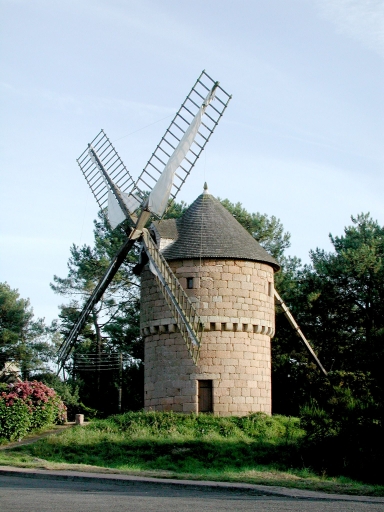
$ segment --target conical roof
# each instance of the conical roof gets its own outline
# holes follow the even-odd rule
[[[185,212],[181,218],[158,221],[152,224],[162,239],[174,240],[165,247],[162,252],[166,260],[194,259],[199,258],[220,258],[256,261],[270,264],[277,271],[280,267],[277,262],[243,227],[219,201],[211,195],[205,192],[196,199]]]

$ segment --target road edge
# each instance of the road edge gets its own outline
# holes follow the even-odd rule
[[[164,485],[176,487],[187,487],[191,489],[204,488],[208,490],[217,490],[238,491],[278,497],[285,497],[293,499],[331,501],[343,501],[371,503],[384,503],[384,497],[358,496],[335,494],[330,494],[323,492],[273,486],[232,482],[223,482],[173,479],[135,476],[116,474],[92,473],[79,471],[63,470],[53,470],[29,468],[20,468],[9,466],[0,466],[0,476],[16,476],[28,478],[39,478],[55,480],[66,480],[91,481],[101,483],[109,482],[121,485],[135,485],[135,483],[147,484]]]

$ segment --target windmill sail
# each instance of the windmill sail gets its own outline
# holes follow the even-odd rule
[[[108,193],[110,189],[104,178],[96,161],[93,155],[89,150],[90,146],[97,154],[98,158],[116,187],[123,193],[127,193],[134,187],[134,181],[105,132],[102,129],[77,160],[79,166],[101,210],[105,212],[108,205]]]
[[[215,98],[215,93],[218,83],[215,83],[202,105],[171,156],[170,157],[159,179],[149,195],[148,204],[148,209],[158,217],[162,217],[166,209],[174,180],[175,173],[189,151],[195,139],[201,124],[203,115],[211,102]]]
[[[126,216],[120,207],[113,193],[110,190],[108,193],[108,220],[113,230],[122,222],[126,219]]]
[[[166,209],[163,204],[169,199],[174,200],[205,147],[227,107],[231,97],[227,92],[204,71],[203,71],[179,109],[133,187],[132,192],[144,201],[149,193],[152,204],[152,213],[157,217],[161,217]],[[215,97],[215,102],[211,101]]]
[[[134,213],[142,203],[133,195],[121,191],[111,178],[100,157],[90,143],[88,151],[89,157],[99,171],[101,179],[104,183],[105,187],[108,191],[108,220],[114,230],[123,220],[131,218]]]
[[[126,212],[124,213],[111,189],[108,193],[108,220],[113,230],[123,221],[127,218]],[[128,211],[132,214],[137,210],[140,205],[140,202],[133,195],[120,192],[120,195],[123,200],[125,205],[128,209]]]

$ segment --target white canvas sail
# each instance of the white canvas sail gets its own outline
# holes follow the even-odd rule
[[[90,147],[88,151],[89,156],[92,161],[96,165],[102,179],[103,179],[105,186],[108,190],[108,220],[113,230],[123,221],[127,218],[120,206],[118,201],[110,188],[110,186],[105,176],[103,171],[100,167],[98,162],[93,153],[94,149]],[[120,191],[119,187],[113,183],[113,186],[119,195],[123,200],[125,205],[130,213],[134,213],[140,205],[141,201],[136,196]]]
[[[135,196],[133,194],[123,193],[125,192],[120,192],[124,202],[130,213],[134,213],[138,208],[141,204],[141,200],[140,200]]]
[[[115,229],[120,223],[126,219],[126,217],[113,193],[109,189],[108,194],[108,219],[112,229]]]
[[[114,194],[109,189],[108,194],[108,219],[112,229],[115,229],[120,223],[126,219],[126,215],[121,208]],[[119,192],[122,198],[130,213],[134,213],[141,203],[135,196],[123,192]]]
[[[201,124],[202,117],[206,109],[214,98],[216,88],[214,87],[210,92],[183,136],[178,145],[169,159],[159,179],[150,193],[148,200],[148,209],[153,213],[161,217],[166,209],[172,186],[174,179],[175,172],[180,165],[187,154],[195,138]]]

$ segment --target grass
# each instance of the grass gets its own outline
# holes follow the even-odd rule
[[[0,450],[12,445],[17,445],[19,442],[26,443],[38,438],[38,437],[43,436],[49,435],[49,433],[57,433],[66,427],[64,425],[52,424],[48,424],[41,428],[32,430],[24,437],[18,441],[10,441],[6,438],[0,436]]]
[[[28,467],[43,467],[49,469],[70,469],[125,473],[174,478],[242,482],[269,485],[275,485],[339,493],[384,496],[384,486],[367,485],[342,477],[334,478],[317,474],[307,466],[300,453],[299,445],[304,433],[300,428],[298,419],[281,416],[270,417],[260,414],[254,414],[241,418],[236,417],[220,418],[209,415],[184,415],[173,413],[143,413],[139,412],[114,416],[105,420],[95,420],[86,426],[73,428],[30,445],[0,451],[0,464]]]

